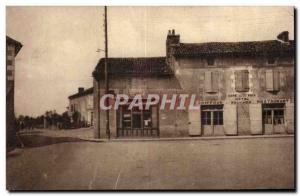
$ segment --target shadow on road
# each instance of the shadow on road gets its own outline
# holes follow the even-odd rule
[[[22,143],[23,143],[25,148],[39,147],[49,145],[61,143],[72,142],[84,142],[81,139],[72,137],[54,137],[39,135],[22,135],[20,136]]]

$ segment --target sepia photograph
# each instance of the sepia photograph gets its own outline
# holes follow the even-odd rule
[[[228,191],[279,190],[296,191],[295,138],[296,124],[295,113],[296,79],[295,54],[296,48],[295,29],[296,8],[291,6],[6,6],[6,48],[6,191],[78,191],[129,191],[172,191]]]

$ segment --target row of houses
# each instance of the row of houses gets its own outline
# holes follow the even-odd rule
[[[160,57],[125,58],[108,58],[109,92],[114,95],[121,94],[128,94],[131,100],[136,94],[142,95],[144,100],[148,94],[168,94],[170,99],[173,94],[196,94],[197,100],[197,110],[161,110],[158,103],[149,109],[133,108],[129,110],[128,105],[124,105],[116,110],[112,109],[109,112],[109,120],[110,138],[148,136],[171,137],[205,136],[228,135],[287,134],[285,133],[294,133],[294,123],[295,71],[294,62],[295,44],[293,40],[289,40],[289,34],[286,30],[273,39],[275,40],[242,42],[183,43],[180,40],[180,35],[175,33],[175,30],[170,30],[167,35],[166,44],[166,56]],[[105,59],[101,58],[93,72],[93,88],[85,90],[81,88],[77,93],[69,97],[70,106],[70,112],[80,111],[81,119],[94,126],[94,138],[101,138],[108,137],[106,130],[106,120],[105,111],[100,109],[99,104],[101,97],[105,94],[104,73]]]

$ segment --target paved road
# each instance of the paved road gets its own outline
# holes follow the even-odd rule
[[[18,153],[7,157],[7,188],[11,190],[53,190],[109,189],[232,189],[294,188],[294,137],[286,138],[269,138],[210,140],[178,141],[118,142],[63,142],[39,147],[27,148]]]

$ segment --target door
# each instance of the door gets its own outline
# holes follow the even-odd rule
[[[200,111],[198,110],[189,110],[189,135],[192,136],[200,136],[201,134],[200,113]]]
[[[285,105],[283,104],[278,104],[274,103],[276,104],[263,104],[263,128],[264,134],[280,134],[285,133],[285,126],[284,111]]]
[[[237,125],[238,135],[250,135],[251,133],[250,123],[250,119],[249,104],[243,103],[238,103],[237,106]]]
[[[201,118],[202,132],[204,136],[213,136],[211,135],[217,136],[224,135],[223,120],[223,105],[202,105],[201,108]]]

